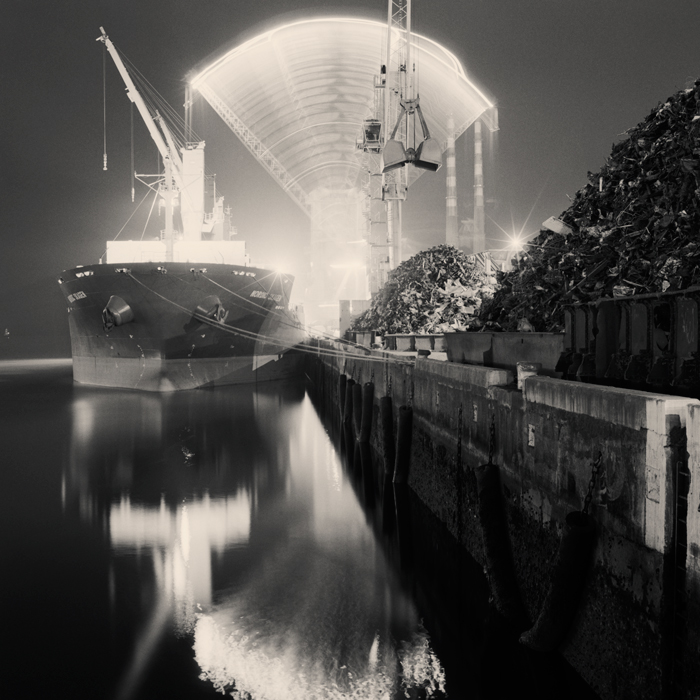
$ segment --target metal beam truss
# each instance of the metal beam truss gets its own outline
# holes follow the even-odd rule
[[[386,281],[388,272],[401,262],[401,207],[408,188],[408,168],[404,167],[382,174],[379,152],[364,140],[362,163],[361,192],[364,200],[362,209],[366,230],[365,236],[368,242],[368,265],[371,294],[376,293]],[[410,21],[411,0],[388,0],[387,32],[384,62],[386,70],[375,78],[375,93],[372,119],[381,122],[380,145],[381,151],[398,120],[401,99],[407,96],[407,72],[411,67],[407,66],[407,44]],[[406,124],[404,120],[397,130],[396,138],[404,143],[406,138]],[[379,223],[382,227],[382,233],[374,232],[373,227]]]
[[[407,45],[410,29],[411,0],[388,0],[388,21],[386,65],[386,84],[384,98],[384,114],[383,145],[386,143],[397,121],[401,108],[401,99],[407,97],[407,80],[412,67],[407,65]],[[382,195],[385,201],[387,226],[387,241],[389,256],[389,268],[394,269],[401,261],[401,212],[402,202],[406,197],[408,186],[408,167],[405,166],[382,175]],[[397,131],[395,138],[404,143],[407,137],[406,120],[402,120]]]
[[[265,147],[243,122],[214,92],[208,85],[202,84],[197,88],[202,95],[240,140],[247,149],[281,186],[285,191],[307,216],[311,217],[312,211],[306,192],[296,183],[294,179],[275,157]]]

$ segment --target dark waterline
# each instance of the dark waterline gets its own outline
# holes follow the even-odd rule
[[[588,697],[563,669],[547,660],[523,658],[496,621],[488,622],[487,593],[473,564],[410,493],[389,494],[369,454],[340,454],[337,437],[329,435],[303,384],[295,383],[226,388],[157,395],[74,386],[69,363],[0,363],[1,534],[3,619],[9,646],[2,663],[2,697],[21,699],[53,694],[77,698],[141,699],[222,697],[218,689],[248,691],[253,698],[420,697],[500,697],[503,691],[535,685],[542,697]],[[397,509],[412,520],[407,531],[394,519]],[[362,479],[363,463],[377,478]]]

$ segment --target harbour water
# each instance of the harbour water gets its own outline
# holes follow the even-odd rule
[[[506,689],[537,688],[540,697],[590,697],[555,660],[525,658],[496,622],[488,625],[487,592],[478,571],[409,493],[398,494],[361,476],[377,472],[369,454],[345,456],[302,382],[158,394],[90,388],[73,384],[70,362],[6,362],[0,365],[0,493],[3,620],[8,644],[2,660],[2,697],[20,700],[56,693],[62,697],[124,700],[221,697],[222,691],[242,699],[451,697],[502,697]],[[413,527],[402,531],[401,514],[410,513]],[[414,532],[410,542],[401,532]]]

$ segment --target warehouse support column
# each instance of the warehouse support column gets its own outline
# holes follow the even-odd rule
[[[454,119],[450,113],[447,122],[446,178],[446,244],[458,248],[459,246],[459,224],[457,206],[456,163],[455,141],[454,130]]]

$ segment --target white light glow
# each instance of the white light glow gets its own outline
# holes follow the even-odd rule
[[[506,247],[510,251],[516,252],[521,251],[524,247],[526,243],[526,238],[520,234],[516,233],[508,236],[508,243]]]
[[[232,128],[249,150],[277,174],[284,189],[297,199],[305,197],[298,188],[309,194],[322,187],[332,190],[346,190],[353,187],[363,165],[357,155],[356,140],[364,121],[374,110],[374,80],[381,64],[385,62],[386,26],[383,22],[353,17],[319,17],[287,23],[269,30],[230,50],[195,75],[190,82]],[[412,34],[412,42],[416,63],[420,65],[421,107],[430,126],[431,135],[445,148],[448,136],[448,114],[453,118],[455,139],[480,116],[485,118],[495,105],[466,72],[457,57],[442,45],[420,34]],[[394,41],[399,42],[400,29],[393,28]]]
[[[279,33],[284,32],[296,27],[328,22],[349,24],[355,26],[361,32],[379,28],[383,34],[386,30],[386,25],[381,22],[350,17],[336,17],[332,18],[324,17],[295,21],[272,29],[253,38],[228,52],[192,78],[189,82],[194,89],[214,71],[236,57],[253,50],[267,43],[271,43]],[[467,76],[461,63],[454,54],[443,46],[422,35],[412,32],[412,39],[423,52],[439,61],[445,70],[453,73],[472,87],[484,101],[489,109],[493,104],[485,95]],[[401,30],[395,27],[391,30],[393,34],[393,42],[397,42],[398,35]]]
[[[332,670],[334,664],[325,656],[330,650],[322,645],[332,641],[323,637],[328,631],[319,628],[316,639],[299,639],[288,633],[279,637],[265,638],[270,631],[268,625],[260,624],[266,631],[241,629],[240,620],[199,614],[195,629],[195,657],[202,671],[201,678],[210,681],[219,692],[224,693],[234,687],[232,695],[237,698],[264,698],[268,700],[305,700],[309,698],[323,698],[327,700],[341,700],[349,698],[363,698],[377,700],[399,696],[412,697],[419,688],[429,697],[445,691],[445,674],[439,660],[432,650],[426,633],[420,629],[407,641],[397,644],[377,633],[368,648],[366,657],[354,659],[355,663]]]

